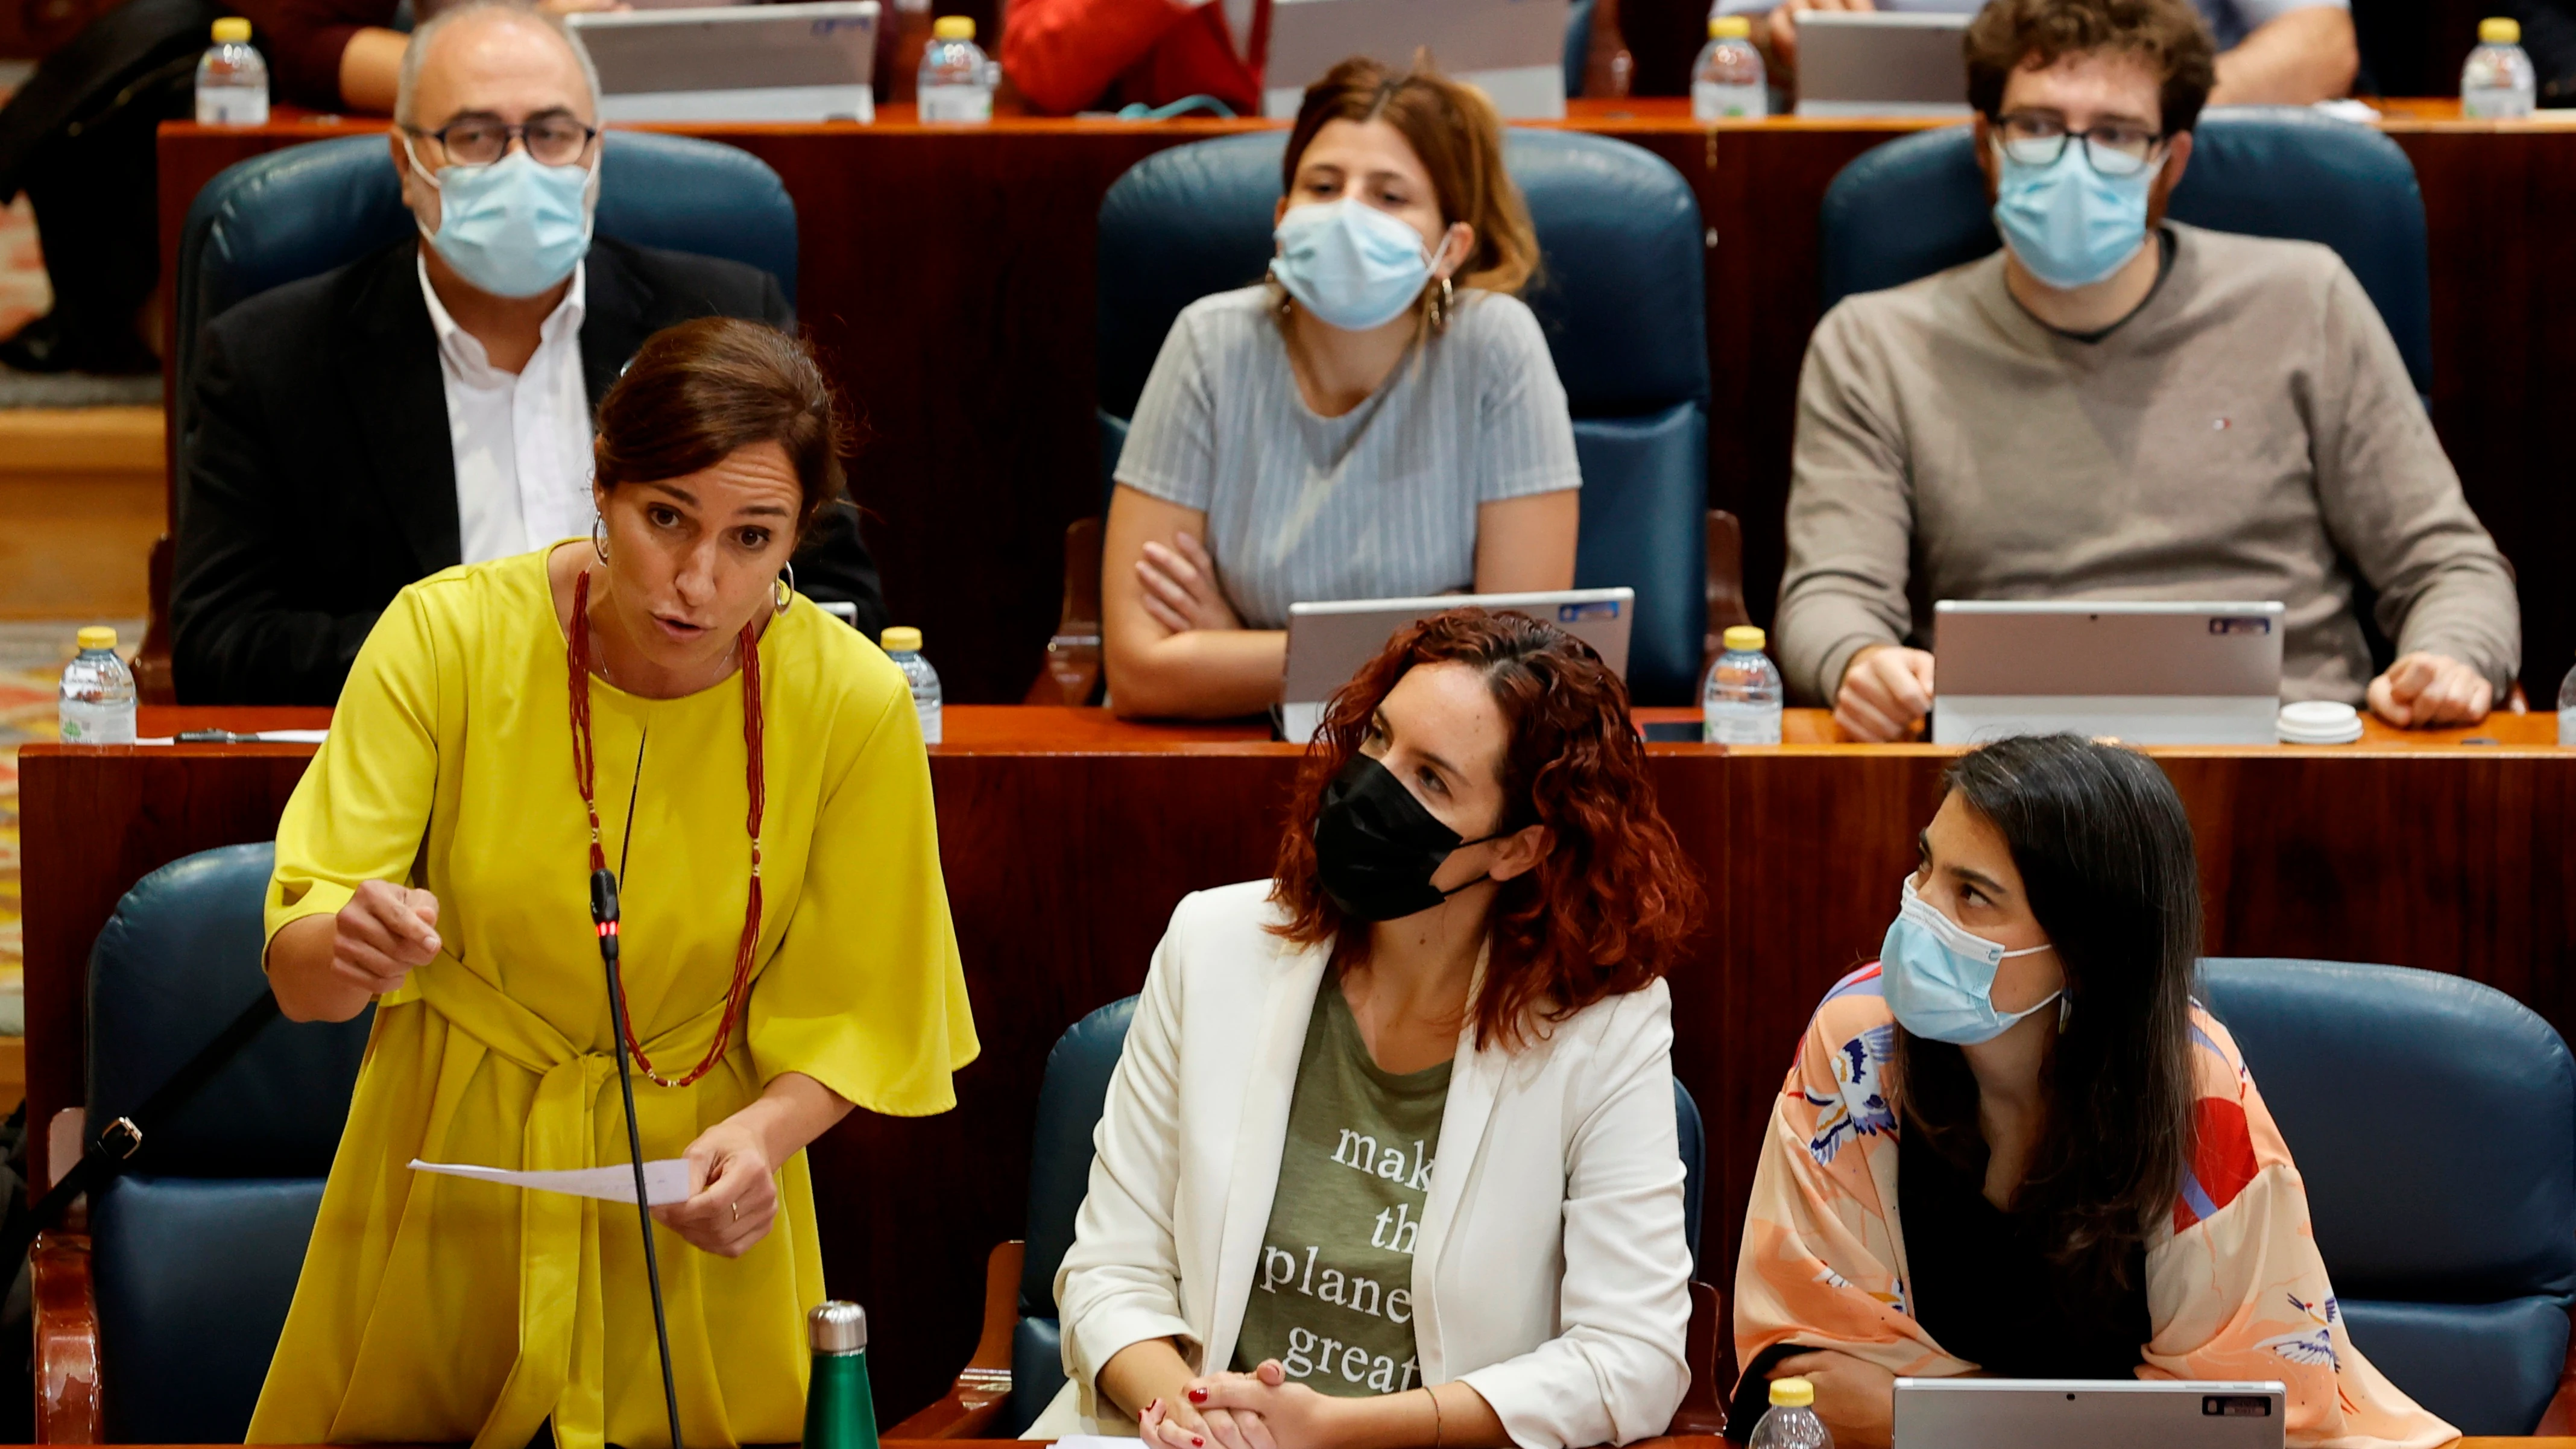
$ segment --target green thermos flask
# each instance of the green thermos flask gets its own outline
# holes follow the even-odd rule
[[[803,1437],[804,1449],[878,1449],[879,1442],[866,1359],[867,1328],[864,1310],[854,1302],[827,1301],[809,1314],[809,1333],[813,1356]]]

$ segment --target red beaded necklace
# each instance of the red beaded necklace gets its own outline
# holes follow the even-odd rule
[[[686,1087],[703,1077],[724,1055],[748,991],[762,916],[761,853],[760,838],[765,800],[763,725],[757,636],[748,622],[739,635],[749,809],[750,871],[746,916],[724,1011],[713,1043],[699,1064],[675,1083],[659,1075],[643,1052],[628,1015],[622,1009],[619,1027],[628,1050],[650,1081],[665,1087]],[[594,873],[607,869],[594,793],[594,756],[590,712],[591,658],[588,613],[590,573],[585,568],[576,581],[567,655],[575,774],[588,818],[590,867]]]

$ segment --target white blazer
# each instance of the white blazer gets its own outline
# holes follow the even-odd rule
[[[1490,1404],[1517,1445],[1540,1449],[1629,1441],[1662,1433],[1687,1388],[1688,1256],[1671,1068],[1670,995],[1662,982],[1587,1007],[1516,1052],[1460,1036],[1410,1281],[1423,1383],[1465,1380]],[[1202,1373],[1231,1363],[1274,1199],[1298,1066],[1330,946],[1296,947],[1263,928],[1283,918],[1259,880],[1184,898],[1154,957],[1107,1099],[1075,1240],[1055,1280],[1068,1384],[1029,1434],[1135,1433],[1134,1422],[1095,1395],[1097,1373],[1119,1349],[1150,1338],[1175,1337]]]

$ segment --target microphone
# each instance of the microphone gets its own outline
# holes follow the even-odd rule
[[[683,1448],[667,1322],[647,1191],[625,1028],[626,1016],[619,965],[619,908],[617,876],[603,867],[591,874],[591,908],[608,988],[612,1030],[617,1036],[616,1060],[624,1103],[637,1210],[646,1263],[672,1449]]]

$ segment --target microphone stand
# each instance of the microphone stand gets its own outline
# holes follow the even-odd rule
[[[618,1036],[616,1058],[625,1111],[636,1202],[648,1276],[672,1449],[683,1449],[673,1366],[651,1217],[624,1025],[626,1019],[619,965],[619,909],[617,876],[603,868],[591,877],[591,904],[609,995],[612,1031]]]

